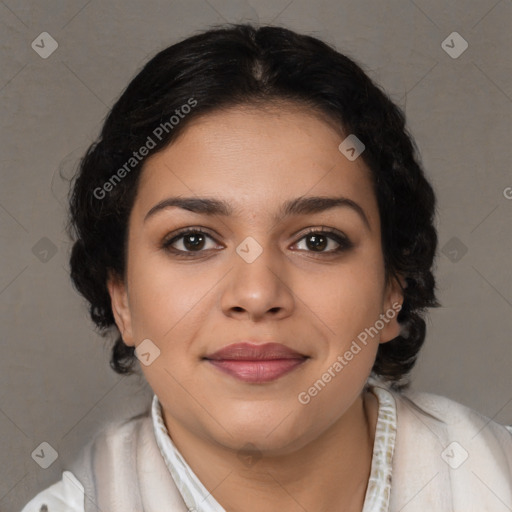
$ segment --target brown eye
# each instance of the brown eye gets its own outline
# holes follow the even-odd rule
[[[337,231],[323,229],[321,230],[316,230],[312,229],[298,241],[299,244],[301,240],[305,240],[306,251],[322,254],[323,253],[329,254],[336,253],[349,249],[353,246],[352,242],[344,235]]]
[[[162,245],[162,248],[178,255],[185,255],[193,253],[200,253],[215,247],[215,243],[212,247],[206,247],[208,240],[214,241],[212,237],[203,231],[196,229],[187,229],[180,232],[168,240],[165,240]]]

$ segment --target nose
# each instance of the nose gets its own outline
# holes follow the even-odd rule
[[[221,307],[224,315],[240,319],[246,318],[254,322],[263,320],[267,318],[276,319],[286,318],[292,313],[295,303],[294,295],[289,283],[289,273],[286,269],[286,256],[278,255],[269,248],[265,248],[257,258],[253,261],[245,259],[237,253],[233,253],[233,269],[228,273],[221,299]]]

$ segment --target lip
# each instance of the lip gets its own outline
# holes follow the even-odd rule
[[[256,383],[269,382],[277,379],[292,371],[304,363],[309,357],[281,344],[277,343],[254,344],[249,342],[242,342],[229,345],[204,358],[217,369],[242,381]]]

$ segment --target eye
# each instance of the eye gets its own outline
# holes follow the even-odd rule
[[[196,228],[186,228],[173,235],[172,238],[164,240],[162,244],[162,248],[179,256],[191,256],[195,253],[199,253],[216,247],[205,248],[208,239],[213,241],[214,239],[203,230]]]
[[[208,247],[208,240],[215,242],[214,238],[201,228],[184,228],[176,233],[170,238],[165,239],[161,245],[162,249],[172,253],[178,257],[192,257],[196,254],[219,247],[214,243],[212,247]],[[304,239],[306,248],[297,247],[303,251],[321,254],[336,254],[347,250],[353,247],[353,243],[342,233],[336,230],[329,228],[323,227],[320,229],[310,228],[295,245],[299,246]]]
[[[330,228],[325,228],[323,227],[320,229],[311,228],[297,243],[299,245],[301,240],[305,240],[306,251],[321,254],[331,254],[345,251],[353,247],[353,243],[345,235],[338,231]],[[333,245],[334,242],[335,247],[328,250],[324,250]]]

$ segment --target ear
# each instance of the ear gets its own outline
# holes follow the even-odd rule
[[[381,332],[380,343],[384,343],[390,341],[399,335],[401,331],[401,327],[397,319],[398,314],[402,306],[404,299],[403,289],[407,286],[406,280],[401,276],[391,278],[386,287],[383,304],[383,308],[381,318],[385,325]]]
[[[135,345],[134,341],[131,318],[131,314],[128,299],[127,288],[122,278],[110,272],[107,282],[107,286],[111,300],[111,305],[116,324],[126,345],[131,346]]]

